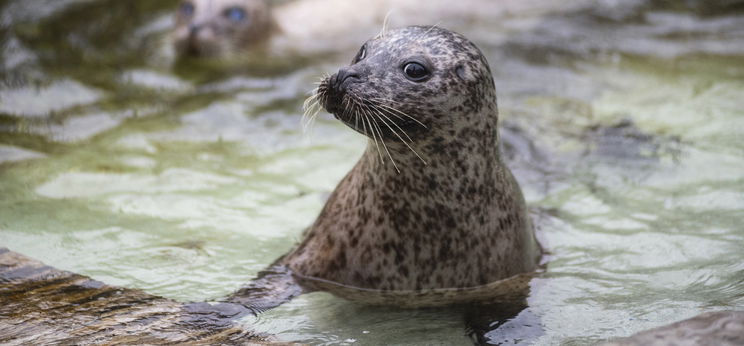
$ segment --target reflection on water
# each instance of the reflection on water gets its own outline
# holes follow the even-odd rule
[[[356,48],[339,47],[340,57],[301,61],[258,73],[249,66],[215,67],[192,65],[170,67],[161,55],[174,1],[55,0],[37,1],[1,1],[0,28],[0,244],[50,264],[104,281],[182,300],[200,301],[225,296],[290,248],[318,212],[326,196],[361,153],[365,141],[328,117],[318,122],[310,135],[300,130],[300,106],[317,77],[348,61]],[[528,10],[449,26],[473,38],[486,53],[495,73],[512,165],[532,206],[554,210],[556,217],[542,223],[542,234],[552,255],[546,275],[533,280],[529,308],[545,325],[539,344],[584,344],[660,325],[711,310],[744,308],[744,196],[744,64],[744,21],[742,1],[604,1],[551,14]],[[441,310],[404,311],[354,305],[321,292],[301,297],[250,322],[285,339],[319,344],[466,343],[460,318]]]

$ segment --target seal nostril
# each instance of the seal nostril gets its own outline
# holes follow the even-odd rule
[[[348,80],[353,78],[354,79],[359,79],[359,75],[355,73],[350,73],[340,76],[339,80],[340,79],[342,84],[346,82]]]
[[[201,27],[202,26],[198,25],[193,24],[189,26],[189,32],[191,36],[196,36],[196,34],[200,31]]]
[[[358,81],[360,80],[360,75],[354,71],[349,69],[343,68],[338,71],[338,73],[333,76],[330,81],[334,89],[340,90],[346,86],[347,82]]]

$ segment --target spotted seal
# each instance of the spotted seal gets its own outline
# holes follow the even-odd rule
[[[175,14],[175,26],[171,36],[173,45],[180,56],[232,57],[245,58],[246,53],[276,57],[299,55],[308,56],[344,51],[353,47],[376,31],[383,22],[391,24],[440,22],[444,19],[448,23],[468,23],[484,19],[491,20],[516,13],[555,10],[549,1],[502,0],[496,7],[490,0],[460,0],[456,2],[445,0],[429,0],[424,7],[419,0],[380,0],[363,2],[343,0],[309,0],[287,1],[249,0],[182,0]]]
[[[383,21],[384,11],[389,10],[393,5],[389,0],[359,3],[342,0],[308,0],[277,3],[270,3],[266,0],[182,0],[175,14],[175,26],[171,34],[171,40],[177,54],[183,56],[218,58],[238,58],[245,59],[247,55],[250,61],[261,61],[267,59],[267,55],[278,57],[297,54],[304,55],[334,51],[340,46],[345,47],[356,44]]]
[[[465,301],[500,292],[494,288],[514,278],[523,286],[529,273],[536,269],[541,252],[534,235],[520,188],[500,156],[497,129],[498,114],[494,81],[488,63],[479,49],[462,35],[439,27],[410,26],[381,34],[363,44],[351,64],[321,82],[314,96],[309,99],[308,110],[312,118],[321,106],[352,129],[368,137],[369,143],[360,160],[337,186],[316,220],[297,247],[279,261],[307,285],[348,298],[363,300],[375,295],[374,302],[384,304],[441,305],[456,296]],[[412,297],[425,300],[413,303]]]
[[[176,24],[173,33],[173,40],[174,46],[180,55],[205,56],[225,56],[245,48],[258,46],[265,43],[270,36],[275,26],[272,16],[271,7],[263,0],[183,0],[179,6],[175,16]]]

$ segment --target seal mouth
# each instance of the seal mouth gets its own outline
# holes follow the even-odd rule
[[[199,57],[205,54],[200,50],[200,48],[197,44],[190,40],[184,52],[186,55],[194,57]]]
[[[211,57],[219,55],[219,51],[217,45],[212,45],[207,42],[202,41],[195,37],[189,37],[179,42],[178,41],[176,48],[182,56],[189,57],[198,58],[207,57]]]
[[[373,124],[369,122],[368,116],[369,112],[364,110],[370,109],[370,105],[366,104],[364,101],[345,91],[340,92],[336,91],[331,91],[325,97],[321,98],[321,104],[323,108],[331,114],[338,120],[357,132],[368,137],[372,137],[371,131]]]
[[[338,119],[344,121],[341,116],[346,114],[353,106],[357,104],[355,97],[349,93],[352,84],[357,84],[362,82],[358,73],[345,69],[341,69],[335,74],[325,79],[321,84],[319,90],[325,97],[321,98],[322,105],[328,112],[333,114]]]
[[[323,80],[318,88],[317,94],[320,104],[325,110],[334,115],[334,117],[362,134],[367,135],[367,133],[357,126],[352,119],[357,111],[354,107],[362,103],[357,98],[349,94],[346,86],[340,87],[337,82],[338,78],[336,74]]]
[[[339,116],[345,112],[345,107],[342,106],[344,102],[345,92],[338,92],[333,90],[329,90],[325,96],[321,98],[322,107],[332,114],[338,119],[343,121],[344,120]]]
[[[323,79],[316,90],[315,94],[308,99],[305,105],[306,116],[313,118],[318,111],[320,106],[333,115],[337,119],[357,132],[373,139],[383,139],[391,141],[397,141],[410,142],[413,135],[427,129],[426,125],[414,117],[396,107],[395,101],[378,98],[368,98],[357,95],[353,86],[362,82],[358,75],[342,72]]]

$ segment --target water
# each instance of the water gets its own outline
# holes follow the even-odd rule
[[[169,66],[161,51],[175,1],[54,0],[44,1],[0,0],[0,79],[0,244],[55,266],[104,281],[184,301],[207,301],[230,293],[288,249],[316,216],[329,192],[355,162],[366,144],[361,137],[328,117],[318,121],[311,134],[303,134],[300,124],[301,104],[317,77],[347,62],[358,47],[339,47],[339,57],[299,61],[257,70],[248,65],[221,67]],[[547,272],[533,282],[529,308],[545,325],[537,344],[583,345],[661,325],[707,311],[744,308],[744,100],[744,5],[736,1],[606,1],[586,5],[577,2],[555,14],[532,10],[469,22],[441,23],[472,37],[487,54],[496,78],[505,137],[529,138],[536,148],[532,156],[520,155],[510,160],[530,205],[556,215],[541,222],[541,236],[551,253]],[[323,293],[312,293],[247,322],[284,340],[321,344],[467,344],[460,316],[446,310],[403,311],[352,304]]]

